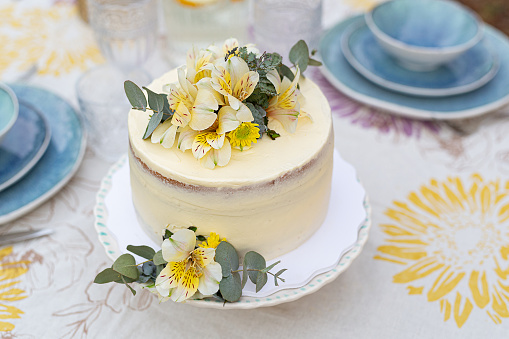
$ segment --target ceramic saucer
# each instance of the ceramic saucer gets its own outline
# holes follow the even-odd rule
[[[499,67],[498,57],[493,53],[484,41],[476,45],[454,60],[441,66],[435,70],[422,72],[410,70],[400,65],[397,60],[389,55],[380,47],[371,31],[363,21],[354,24],[345,31],[341,42],[344,55],[351,66],[369,80],[379,85],[400,92],[420,96],[437,97],[454,95],[472,91],[484,85],[494,77]]]
[[[51,131],[44,117],[32,106],[24,102],[20,102],[19,107],[19,115],[15,123],[0,145],[0,191],[10,186],[23,177],[39,160],[43,155],[48,147],[51,135]]]
[[[480,115],[497,109],[509,103],[509,39],[499,31],[487,25],[485,29],[485,39],[499,57],[499,70],[490,82],[479,88],[468,93],[445,97],[439,97],[429,98],[405,95],[379,86],[364,77],[351,66],[346,59],[341,47],[342,38],[352,24],[364,22],[364,17],[361,15],[342,21],[325,33],[320,42],[320,52],[324,66],[320,69],[331,84],[350,97],[364,104],[409,117],[424,119],[461,119]]]
[[[6,223],[19,217],[29,212],[44,202],[56,193],[68,182],[79,167],[85,151],[86,139],[81,120],[75,110],[64,100],[55,94],[44,89],[17,84],[11,86],[21,104],[35,108],[44,116],[52,132],[47,150],[34,167],[22,178],[15,184],[0,192],[0,224]]]
[[[328,213],[321,227],[303,244],[296,249],[277,258],[267,261],[268,265],[281,259],[280,267],[288,269],[284,274],[285,283],[276,286],[271,282],[267,284],[256,294],[254,284],[248,282],[242,293],[242,298],[237,302],[224,304],[214,299],[190,300],[185,303],[200,307],[227,309],[238,308],[242,309],[271,306],[295,300],[303,296],[316,291],[340,275],[360,252],[366,241],[371,223],[370,208],[365,191],[358,179],[354,168],[340,157],[338,152],[335,152],[331,196]],[[110,170],[108,174],[103,180],[97,195],[96,205],[94,209],[96,230],[100,241],[109,257],[114,260],[126,251],[127,245],[147,245],[157,250],[161,244],[155,244],[138,223],[132,201],[129,180],[129,168],[124,155]],[[333,246],[323,245],[331,243],[334,238]]]
[[[13,126],[18,116],[19,111],[18,102],[16,97],[13,91],[7,86],[0,82],[0,143],[7,133]]]

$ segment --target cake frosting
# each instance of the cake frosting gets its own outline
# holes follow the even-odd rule
[[[321,225],[326,215],[330,193],[332,170],[333,136],[330,108],[322,92],[311,80],[301,78],[299,85],[304,99],[300,103],[301,110],[309,114],[310,118],[300,119],[295,133],[287,133],[276,120],[269,122],[269,127],[277,130],[282,136],[272,141],[267,135],[257,141],[256,146],[243,151],[233,149],[230,162],[225,166],[210,170],[199,165],[191,152],[183,152],[175,147],[167,149],[158,144],[142,139],[151,113],[131,109],[128,120],[129,138],[129,159],[133,202],[139,221],[155,241],[160,242],[162,230],[169,224],[184,226],[196,226],[200,235],[215,232],[232,243],[241,254],[253,249],[269,260],[295,249],[309,238]],[[148,88],[160,94],[165,84],[177,81],[177,71],[172,71],[157,79]]]

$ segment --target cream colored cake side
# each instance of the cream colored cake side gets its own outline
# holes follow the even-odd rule
[[[130,151],[131,186],[133,194],[133,202],[140,222],[155,241],[159,242],[163,229],[168,223],[179,225],[197,226],[200,234],[217,233],[234,245],[241,255],[250,250],[255,250],[268,259],[275,258],[296,248],[308,239],[321,225],[326,215],[329,201],[332,170],[333,139],[331,133],[329,141],[309,166],[294,174],[271,183],[261,184],[234,190],[224,188],[213,191],[182,187],[166,182],[148,171]]]

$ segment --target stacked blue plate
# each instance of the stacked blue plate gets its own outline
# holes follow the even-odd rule
[[[457,56],[437,67],[426,69],[414,69],[388,51],[372,28],[366,21],[369,15],[360,15],[341,22],[325,33],[320,44],[320,50],[324,66],[321,70],[331,83],[347,95],[363,103],[399,114],[416,118],[448,119],[465,118],[487,113],[509,103],[509,41],[505,35],[486,25],[480,25],[481,33],[472,32],[475,43]],[[399,3],[408,4],[408,1],[398,0]],[[445,1],[435,1],[441,4]]]
[[[10,115],[11,107],[19,105],[19,111],[15,120],[0,140],[0,224],[8,222],[30,211],[56,193],[71,177],[78,167],[83,156],[85,147],[85,137],[81,121],[76,111],[66,102],[55,94],[41,88],[22,85],[11,85],[11,96],[2,95],[0,90],[0,116],[4,117]]]

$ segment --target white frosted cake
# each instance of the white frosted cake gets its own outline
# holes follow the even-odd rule
[[[308,239],[321,225],[327,213],[331,186],[333,149],[333,134],[330,107],[322,92],[312,81],[301,77],[299,82],[300,92],[304,98],[300,103],[300,109],[308,114],[312,119],[299,119],[295,133],[286,132],[276,120],[269,122],[269,127],[276,129],[282,135],[274,140],[265,135],[253,147],[243,151],[232,149],[230,162],[225,166],[212,169],[201,167],[191,152],[183,152],[176,147],[167,148],[143,138],[151,111],[130,110],[128,121],[130,147],[129,158],[133,202],[140,223],[156,242],[160,242],[162,231],[168,224],[183,226],[197,226],[199,235],[214,232],[234,245],[241,255],[250,250],[257,251],[268,260],[275,258],[296,248]],[[162,93],[164,85],[177,81],[177,71],[171,71],[153,82],[149,87],[153,92]]]

